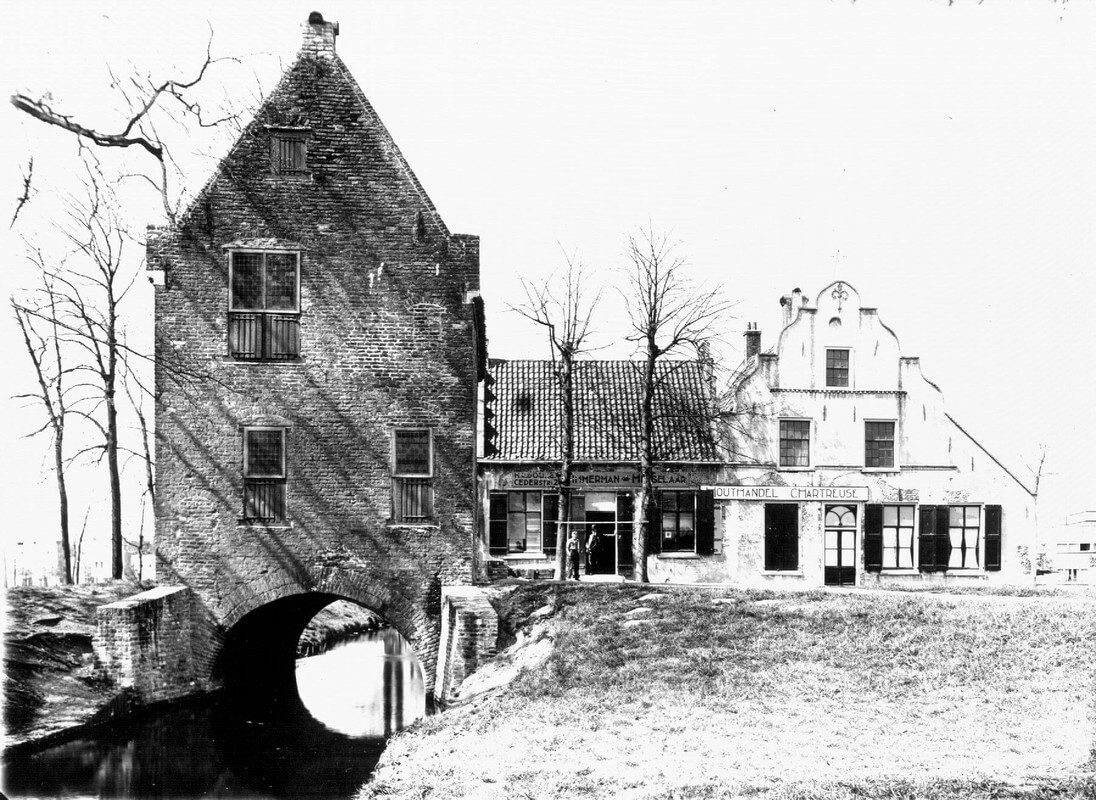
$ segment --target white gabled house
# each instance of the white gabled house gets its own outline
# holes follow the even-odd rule
[[[918,358],[902,356],[897,337],[849,284],[838,280],[821,291],[812,305],[798,289],[783,299],[784,324],[774,348],[762,353],[759,330],[747,330],[747,358],[731,386],[736,419],[728,435],[730,456],[724,484],[714,488],[725,580],[732,583],[870,586],[921,581],[956,583],[1033,583],[1034,497],[1030,489],[945,411],[941,390],[922,375]]]

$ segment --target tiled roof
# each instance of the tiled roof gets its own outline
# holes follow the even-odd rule
[[[488,458],[505,461],[557,461],[561,459],[563,412],[552,361],[540,360],[493,360],[489,362],[487,407],[495,433],[488,438],[486,453]],[[583,360],[575,363],[575,462],[639,461],[641,362],[617,360]],[[711,402],[701,362],[664,360],[657,363],[656,376],[659,386],[655,398],[655,459],[662,461],[714,461],[718,459],[710,410]]]

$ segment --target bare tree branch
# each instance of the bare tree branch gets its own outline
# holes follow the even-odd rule
[[[25,204],[29,201],[31,194],[31,183],[33,174],[34,160],[32,156],[29,160],[27,171],[22,175],[23,185],[22,194],[17,201],[17,205],[9,226],[9,229],[13,227],[17,219]]]

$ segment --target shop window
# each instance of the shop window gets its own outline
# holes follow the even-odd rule
[[[846,349],[826,349],[826,387],[850,387],[850,351]]]
[[[491,494],[489,500],[489,548],[492,555],[532,552],[554,555],[556,547],[558,508],[558,494],[537,492],[500,492]]]
[[[393,433],[393,521],[399,523],[423,523],[433,518],[433,474],[432,431],[428,429],[396,429]]]
[[[298,358],[300,349],[299,282],[299,253],[271,251],[232,251],[229,256],[229,315],[228,334],[230,354],[236,359],[258,361],[281,361]]]
[[[799,539],[799,508],[797,504],[767,503],[765,507],[765,529],[764,558],[766,571],[798,571]]]
[[[779,424],[779,467],[810,467],[810,420],[780,419]]]
[[[307,157],[307,131],[273,131],[271,135],[271,164],[272,172],[279,175],[304,173],[308,172]]]
[[[913,505],[883,505],[871,504],[866,507],[864,528],[865,568],[869,570],[890,569],[913,569],[916,563],[915,536],[915,510]]]
[[[249,427],[244,429],[243,446],[244,483],[243,522],[270,524],[283,524],[286,517],[286,465],[285,428]]]
[[[661,525],[661,552],[695,552],[695,540],[696,497],[695,492],[677,491],[664,491],[659,494]]]
[[[711,555],[714,551],[715,512],[714,493],[710,490],[691,491],[683,490],[669,490],[656,493],[647,530],[647,551],[651,556],[663,553],[695,553],[699,555]],[[627,499],[627,515],[630,522],[632,515],[632,499],[629,495]],[[629,540],[631,527],[629,523],[626,527]]]
[[[984,507],[984,520],[981,505],[920,506],[918,517],[918,568],[923,572],[937,571],[982,569],[993,571],[1000,569],[1002,516],[1001,505],[988,505]]]
[[[1083,552],[1091,551],[1091,543],[1080,543],[1079,550]]]
[[[865,468],[894,468],[895,462],[894,454],[895,448],[895,423],[891,421],[865,421]]]

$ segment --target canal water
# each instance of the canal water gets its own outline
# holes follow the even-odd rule
[[[368,633],[336,645],[323,654],[297,660],[298,699],[244,706],[224,693],[202,703],[177,706],[157,716],[99,730],[78,739],[4,761],[3,786],[8,798],[267,798],[300,797],[352,798],[368,779],[385,746],[387,736],[427,713],[421,670],[410,646],[392,629]]]

